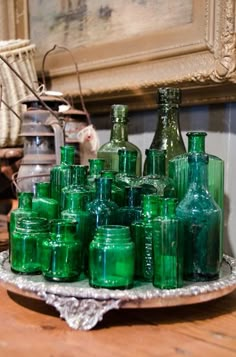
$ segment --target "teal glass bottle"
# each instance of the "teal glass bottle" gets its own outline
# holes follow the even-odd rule
[[[131,226],[131,235],[133,240],[135,244],[135,275],[138,279],[152,282],[153,278],[153,245],[152,241],[153,233],[153,222],[155,218],[159,215],[160,207],[160,197],[154,193],[149,195],[143,195],[142,204],[142,216],[140,221],[134,222]]]
[[[222,213],[220,207],[215,203],[208,190],[208,172],[207,168],[208,162],[208,155],[201,153],[192,153],[188,155],[189,169],[189,186],[185,196],[176,208],[176,214],[181,223],[182,229],[182,235],[184,238],[184,279],[192,281],[206,281],[215,279],[219,277],[220,264],[221,260],[220,243],[222,219]]]
[[[176,217],[176,206],[177,200],[173,198],[164,198],[160,200],[160,212],[158,217],[154,220],[153,227],[153,285],[158,288],[163,289],[171,289],[183,287],[183,238],[180,234],[179,221]]]
[[[119,168],[119,162],[118,151],[121,149],[126,149],[130,151],[137,151],[137,157],[135,173],[139,177],[141,174],[142,157],[140,149],[135,145],[128,141],[128,106],[126,105],[116,104],[111,106],[111,117],[112,125],[111,132],[110,141],[101,146],[98,151],[98,158],[102,158],[105,159],[105,169],[111,169],[118,172]]]
[[[165,169],[165,150],[150,149],[146,149],[146,155],[147,175],[142,177],[139,181],[140,185],[146,194],[150,193],[155,193],[163,197],[176,197],[176,193],[174,181],[170,178],[165,175],[166,170]]]
[[[116,172],[112,170],[103,170],[101,173],[101,177],[106,177],[112,179],[112,184],[111,199],[119,206],[123,206],[124,202],[123,191],[117,184],[116,186],[115,180]]]
[[[49,220],[53,219],[58,218],[59,210],[59,206],[58,202],[54,199],[50,198],[50,183],[46,182],[39,182],[35,184],[36,193],[36,197],[32,199],[32,210],[36,212],[38,217],[40,217],[45,218]]]
[[[23,218],[17,221],[16,227],[12,235],[11,254],[11,268],[14,272],[24,274],[41,274],[41,266],[40,259],[42,251],[41,250],[43,241],[48,238],[49,232],[49,228],[47,219],[43,218],[33,217],[28,218]]]
[[[142,214],[141,204],[142,188],[139,186],[130,186],[132,187],[127,186],[126,188],[125,186],[125,192],[126,202],[124,206],[119,208],[117,211],[117,224],[130,227],[133,222],[138,221],[141,219],[141,212]]]
[[[129,228],[122,226],[109,226],[98,227],[94,238],[90,245],[89,252],[89,281],[90,285],[97,288],[120,289],[125,289],[133,286],[134,272],[134,243],[131,241]]]
[[[138,177],[136,175],[136,168],[137,152],[135,151],[131,151],[124,149],[120,149],[118,153],[119,157],[119,171],[116,176],[115,179],[116,184],[124,190],[125,186],[130,186],[137,185],[138,181]]]
[[[49,238],[43,241],[42,246],[41,263],[42,273],[46,280],[62,282],[78,280],[81,272],[81,244],[78,237],[76,229],[77,223],[75,221],[60,219],[50,221],[50,229]]]
[[[37,213],[32,210],[32,205],[33,193],[31,192],[19,192],[18,195],[18,208],[14,210],[12,210],[10,214],[9,235],[9,259],[11,259],[11,247],[12,235],[16,227],[17,221],[22,218],[30,218],[37,217]]]
[[[158,123],[154,137],[152,142],[150,148],[155,148],[159,150],[165,150],[166,154],[166,175],[168,172],[168,163],[170,159],[178,155],[186,152],[185,146],[183,140],[180,128],[179,119],[179,107],[181,100],[181,90],[178,88],[165,87],[167,88],[159,88],[158,92],[159,112],[159,116]],[[146,160],[144,166],[144,177],[147,173]]]
[[[90,199],[89,194],[85,191],[76,191],[72,192],[68,192],[66,195],[66,203],[65,210],[61,212],[61,219],[73,220],[77,222],[77,235],[79,240],[81,244],[82,253],[82,271],[88,274],[88,254],[89,246],[90,240],[89,242],[89,237],[91,237],[90,214],[86,211],[86,207]]]
[[[104,177],[100,177],[102,178],[97,178],[95,182],[96,186],[96,198],[87,204],[87,211],[90,215],[90,221],[92,236],[94,233],[96,228],[100,226],[107,225],[112,225],[116,224],[116,215],[118,207],[116,203],[111,200],[111,191],[112,179]]]
[[[73,192],[85,192],[89,194],[90,187],[87,183],[88,166],[84,165],[72,165],[71,168],[72,177],[72,181],[70,185],[63,188],[62,189],[62,210],[64,210],[66,205],[66,197],[68,193]]]
[[[73,146],[68,146],[70,145],[61,147],[61,161],[60,165],[55,165],[50,171],[51,194],[51,198],[52,198],[58,201],[59,205],[59,209],[61,210],[62,198],[61,192],[63,188],[71,184],[72,178],[71,166],[74,164],[75,156],[75,147]]]

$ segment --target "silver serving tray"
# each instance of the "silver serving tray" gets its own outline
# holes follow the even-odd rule
[[[120,290],[98,289],[90,287],[87,279],[71,283],[59,283],[49,282],[44,279],[42,275],[20,275],[16,274],[11,271],[8,257],[8,251],[4,251],[0,253],[0,282],[6,289],[19,294],[43,300],[47,303],[55,307],[60,313],[60,317],[66,320],[69,326],[74,329],[88,330],[92,328],[101,320],[106,312],[113,309],[128,308],[151,308],[175,306],[191,304],[203,302],[215,299],[228,294],[236,288],[236,259],[225,255],[224,257],[219,279],[211,282],[191,283],[186,283],[183,288],[169,290],[165,289],[163,290],[156,288],[150,283],[135,282],[133,289]]]

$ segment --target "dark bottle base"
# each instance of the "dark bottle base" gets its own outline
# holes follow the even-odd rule
[[[89,285],[94,288],[100,288],[114,290],[119,289],[117,290],[122,290],[129,289],[133,287],[133,284],[131,284],[124,286],[107,286],[105,285],[103,286],[91,283],[90,281],[89,284]]]
[[[60,277],[62,278],[54,277],[50,277],[43,274],[44,278],[48,281],[61,282],[74,282],[79,280],[79,275],[74,276],[70,277]]]
[[[32,272],[26,272],[18,271],[11,267],[11,271],[14,273],[21,275],[41,275],[42,273],[40,270]]]
[[[214,280],[218,280],[219,279],[219,275],[218,273],[216,274],[198,274],[184,275],[184,279],[185,281],[198,282],[210,281]]]

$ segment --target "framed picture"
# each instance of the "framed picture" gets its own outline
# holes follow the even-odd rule
[[[71,50],[80,70],[82,90],[91,112],[103,111],[112,103],[120,101],[129,105],[130,109],[147,109],[156,106],[155,99],[156,89],[161,86],[180,86],[183,90],[183,105],[235,100],[236,62],[235,5],[235,0],[86,0],[34,0],[26,1],[14,0],[23,7],[23,13],[27,12],[28,16],[20,19],[29,23],[22,28],[28,28],[28,35],[36,47],[36,68],[41,72],[43,54],[55,45],[64,46]],[[45,71],[50,80],[51,88],[78,98],[78,87],[75,74],[75,67],[66,51],[59,50],[49,54],[45,63]]]

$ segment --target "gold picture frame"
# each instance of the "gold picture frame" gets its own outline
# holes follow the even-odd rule
[[[191,5],[192,9],[191,21],[181,24],[170,23],[172,25],[157,29],[153,28],[143,34],[121,38],[111,43],[104,42],[97,45],[76,47],[71,50],[78,64],[81,76],[82,89],[90,112],[105,112],[111,103],[120,102],[128,104],[131,110],[151,109],[156,106],[155,99],[156,89],[161,86],[180,86],[183,90],[183,104],[188,105],[230,101],[236,101],[236,45],[235,22],[235,0],[179,0],[182,4],[183,18],[186,4]],[[47,74],[50,78],[51,88],[61,91],[65,94],[77,97],[78,91],[77,82],[75,78],[75,68],[67,52],[56,52],[49,55],[46,64]],[[18,15],[18,29],[29,29],[29,37],[30,33],[29,23],[24,24],[31,18],[26,0],[14,0],[19,13],[28,15],[21,18],[24,23],[20,25]],[[36,58],[36,67],[40,72],[42,63],[42,54]],[[48,38],[45,42],[45,53],[49,48],[50,42]],[[142,21],[149,21],[145,17]],[[19,7],[23,7],[20,13]]]

